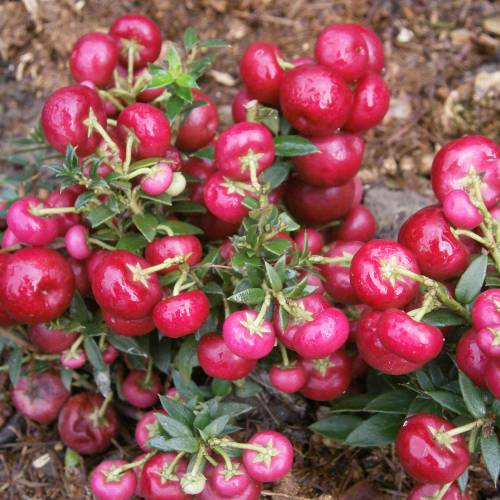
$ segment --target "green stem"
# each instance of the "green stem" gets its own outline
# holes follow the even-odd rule
[[[262,323],[265,317],[265,315],[270,306],[272,297],[271,293],[267,290],[266,289],[266,294],[263,302],[258,314],[253,323],[255,327],[259,327]]]
[[[123,177],[124,179],[129,180],[141,175],[146,175],[150,173],[151,173],[151,168],[142,168],[135,170]]]
[[[229,471],[233,470],[234,468],[233,464],[229,456],[225,453],[223,449],[217,446],[213,447],[213,450],[222,457],[225,463],[225,468]]]
[[[151,384],[151,382],[153,371],[153,358],[150,356],[148,359],[148,361],[146,375],[143,382],[144,387],[148,388]]]
[[[487,241],[483,238],[477,234],[471,231],[462,229],[452,229],[452,233],[458,238],[460,236],[465,236],[469,238],[474,240],[483,246],[487,246]]]
[[[434,500],[442,500],[449,489],[451,487],[452,483],[451,482],[445,484],[440,488],[435,497],[434,496],[432,497],[436,499]]]
[[[112,246],[105,243],[98,239],[92,238],[88,238],[87,241],[92,244],[93,244],[102,248],[110,251],[114,251],[115,249],[116,248]]]
[[[61,214],[74,213],[78,213],[78,209],[74,207],[61,207],[45,208],[41,206],[33,207],[30,210],[33,215],[38,216],[48,216]]]
[[[179,277],[175,284],[172,292],[172,296],[175,296],[179,294],[182,286],[186,280],[189,273],[189,269],[183,269],[180,276]]]
[[[119,111],[123,111],[124,107],[120,101],[114,96],[109,92],[100,89],[98,92],[100,97],[111,102]]]
[[[288,355],[287,349],[286,349],[285,345],[280,342],[278,342],[278,344],[282,359],[282,364],[284,367],[288,367],[290,365]]]
[[[172,462],[169,465],[167,469],[165,474],[167,477],[171,475],[175,470],[180,460],[185,456],[186,452],[179,452]]]
[[[82,335],[80,335],[71,346],[69,351],[69,355],[70,357],[75,354],[83,342],[84,340],[84,336]]]
[[[450,430],[444,433],[448,436],[454,436],[462,434],[468,432],[473,429],[481,427],[484,423],[484,419],[479,419],[475,421]]]
[[[168,226],[160,224],[160,225],[157,226],[157,230],[161,230],[165,232],[168,236],[174,236],[174,231]]]
[[[311,264],[330,264],[345,265],[349,266],[351,263],[354,255],[347,255],[340,257],[327,257],[319,255],[312,255],[308,258]]]
[[[98,411],[98,416],[99,420],[103,420],[105,417],[108,407],[111,402],[113,398],[113,394],[111,390],[106,396]]]
[[[127,138],[126,145],[125,159],[123,163],[123,171],[126,175],[127,174],[131,162],[132,156],[132,150],[135,140],[135,136],[131,133],[130,132]]]
[[[0,254],[3,254],[13,252],[18,250],[22,248],[22,245],[18,244],[19,245],[12,245],[14,246],[7,247],[0,249]]]
[[[247,443],[239,443],[231,441],[223,441],[220,443],[220,447],[227,448],[231,448],[256,451],[258,453],[266,453],[267,449],[259,445]]]
[[[93,130],[99,133],[104,141],[107,143],[113,153],[113,156],[119,158],[119,150],[117,145],[110,136],[106,130],[99,122],[92,108],[90,108],[88,117],[84,123],[88,128],[88,133],[91,134]]]

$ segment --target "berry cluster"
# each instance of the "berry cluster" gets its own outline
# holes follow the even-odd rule
[[[185,32],[182,47],[169,43],[163,49],[160,30],[152,20],[136,14],[119,17],[107,33],[89,33],[78,40],[71,53],[70,69],[76,84],[54,91],[42,108],[41,129],[35,132],[25,153],[55,149],[36,161],[51,168],[52,176],[37,175],[46,185],[23,186],[8,198],[0,259],[0,326],[11,350],[8,363],[13,403],[19,412],[40,424],[57,420],[60,439],[74,454],[103,454],[118,435],[121,406],[133,406],[140,415],[134,439],[143,453],[135,459],[105,458],[90,475],[91,488],[98,499],[157,498],[259,498],[262,484],[283,478],[292,468],[293,446],[282,433],[262,429],[248,440],[234,422],[252,408],[237,401],[261,390],[255,379],[277,393],[297,393],[312,401],[331,401],[333,415],[312,425],[312,429],[353,445],[377,445],[394,440],[403,468],[420,483],[410,497],[459,498],[470,456],[479,441],[486,465],[495,481],[500,465],[484,454],[500,455],[494,424],[499,411],[500,293],[500,147],[486,137],[472,136],[453,141],[440,150],[433,163],[432,182],[439,203],[414,213],[401,227],[398,242],[375,239],[376,223],[371,211],[362,204],[363,189],[357,175],[364,153],[363,133],[381,121],[389,105],[389,92],[381,74],[385,62],[381,41],[367,26],[333,23],[318,35],[313,58],[306,56],[286,62],[275,45],[259,42],[248,47],[239,63],[244,88],[233,101],[234,124],[219,133],[218,109],[197,83],[214,58],[213,49],[225,47],[223,40],[200,41],[192,28]],[[469,444],[461,435],[470,431]]]

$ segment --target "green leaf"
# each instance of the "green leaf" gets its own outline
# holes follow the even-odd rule
[[[319,152],[319,149],[304,137],[296,135],[287,135],[285,136],[279,136],[274,138],[275,150],[275,155],[289,157],[301,156],[313,153]]]
[[[423,317],[422,321],[428,324],[436,327],[441,328],[449,326],[458,326],[464,324],[464,318],[455,314],[448,310],[444,309],[438,309],[427,314]]]
[[[224,415],[228,415],[233,418],[240,416],[251,411],[253,407],[244,403],[232,402],[219,403],[215,411],[211,414],[212,418],[216,418]]]
[[[406,415],[408,408],[415,398],[415,394],[413,392],[402,389],[392,391],[382,394],[371,401],[365,406],[364,410],[372,412],[383,413],[402,414]]]
[[[382,446],[393,442],[404,420],[404,416],[391,414],[376,414],[364,421],[358,426],[346,437],[345,442],[350,445],[362,447],[371,446]]]
[[[167,339],[160,339],[159,341],[151,351],[155,367],[163,373],[169,374],[169,370],[171,365],[171,360],[172,356],[171,351],[171,342]]]
[[[330,416],[322,420],[320,420],[309,426],[309,429],[324,435],[332,439],[345,440],[349,434],[363,422],[362,418],[358,416],[345,414],[339,414]]]
[[[341,397],[337,399],[331,403],[331,412],[333,413],[354,412],[358,412],[363,410],[366,406],[372,400],[374,396],[371,394],[365,393],[354,395],[346,395]]]
[[[469,473],[469,469],[467,468],[457,479],[457,483],[462,493],[465,493],[468,481]]]
[[[89,361],[94,368],[98,371],[103,371],[106,367],[106,366],[103,360],[101,352],[94,339],[91,337],[86,336],[84,339],[84,346],[85,352]]]
[[[221,398],[228,396],[232,390],[232,386],[230,382],[226,380],[217,379],[213,379],[211,383],[211,389],[214,395]]]
[[[260,177],[261,182],[270,184],[271,189],[274,189],[281,185],[287,178],[289,174],[290,170],[290,164],[286,162],[280,162],[273,165],[268,169],[264,170]]]
[[[195,418],[195,414],[183,403],[172,398],[163,395],[159,395],[160,402],[162,406],[167,412],[169,416],[178,421],[184,424],[189,427],[193,424]]]
[[[461,371],[459,373],[459,382],[462,395],[466,406],[470,414],[476,417],[483,417],[486,413],[486,407],[481,390]]]
[[[202,430],[206,438],[216,437],[221,435],[229,420],[229,415],[222,415],[211,422]]]
[[[430,398],[419,395],[414,400],[408,409],[407,416],[415,415],[422,413],[428,413],[440,416],[442,415],[442,406]]]
[[[185,73],[176,78],[176,84],[180,86],[181,87],[189,88],[190,89],[194,88],[198,88],[197,82],[193,76]]]
[[[251,305],[261,303],[264,299],[265,295],[264,291],[260,288],[249,288],[235,294],[228,298],[228,300],[238,303]]]
[[[226,40],[220,39],[210,39],[205,41],[198,44],[199,48],[229,48],[232,46],[225,41]]]
[[[172,197],[166,193],[153,197],[148,195],[141,191],[139,193],[140,198],[143,199],[147,200],[154,203],[155,205],[160,204],[168,206],[172,206]]]
[[[174,365],[177,369],[182,377],[185,384],[188,384],[190,380],[193,367],[197,365],[197,343],[194,336],[189,336],[184,339],[178,352],[174,360]]]
[[[168,86],[174,82],[174,77],[170,73],[164,72],[154,76],[146,85],[144,88],[147,89],[154,89]]]
[[[163,221],[157,231],[162,231],[165,226],[175,235],[192,235],[203,234],[203,231],[195,225],[185,222],[177,220],[167,220]]]
[[[108,333],[106,339],[117,349],[122,352],[133,355],[145,356],[146,358],[147,354],[133,337],[129,337]]]
[[[286,239],[282,238],[276,238],[266,242],[263,246],[266,250],[273,254],[277,256],[281,256],[287,252],[291,248],[292,243]]]
[[[197,33],[195,29],[192,27],[188,27],[185,31],[183,35],[183,41],[186,51],[188,51],[197,43],[198,39]]]
[[[190,201],[180,200],[182,201],[174,201],[173,204],[175,212],[188,213],[206,213],[206,208],[202,204]]]
[[[488,274],[486,277],[485,284],[487,287],[491,287],[500,288],[500,276],[491,274]]]
[[[85,323],[91,321],[92,317],[84,301],[79,292],[75,292],[73,296],[72,301],[70,307],[70,313],[71,317],[81,323]]]
[[[163,436],[159,435],[154,437],[147,442],[150,447],[164,451],[183,451],[187,453],[194,453],[198,450],[199,444],[199,440],[193,437],[187,437],[189,436],[172,438],[168,439]]]
[[[457,300],[464,304],[468,304],[472,302],[476,296],[480,293],[482,287],[485,279],[488,262],[488,256],[485,254],[479,256],[471,263],[458,281],[455,291],[455,296]]]
[[[172,437],[192,436],[193,434],[191,428],[182,422],[175,419],[169,416],[167,416],[161,413],[155,413],[156,418],[163,429]]]
[[[267,279],[273,291],[277,293],[282,290],[283,284],[281,279],[279,275],[275,269],[267,262],[265,262],[265,267]],[[262,291],[263,295],[265,293]]]
[[[133,223],[142,234],[147,241],[150,242],[155,238],[156,232],[156,227],[158,226],[158,222],[155,216],[146,212],[145,214],[135,214],[132,218]]]
[[[169,71],[173,73],[179,70],[182,66],[182,64],[180,56],[178,52],[174,46],[170,45],[168,48],[167,53],[167,62]]]
[[[202,159],[213,160],[214,160],[214,146],[209,146],[198,150],[191,154],[191,156]]]
[[[495,485],[496,485],[500,471],[500,444],[497,436],[493,433],[488,436],[482,436],[480,439],[480,447],[483,460],[490,475]]]
[[[235,388],[235,393],[238,398],[244,399],[252,397],[258,394],[262,389],[260,385],[252,381],[247,379],[243,379],[242,381],[238,381],[235,385],[236,389]]]
[[[133,233],[128,233],[121,237],[116,246],[116,249],[125,250],[136,253],[140,252],[147,244],[148,242],[141,234]]]
[[[15,385],[21,373],[22,363],[22,350],[19,346],[15,346],[11,351],[7,362],[9,378],[12,385]]]
[[[115,213],[111,211],[107,206],[101,205],[86,214],[86,218],[90,223],[93,228],[97,227],[102,224],[114,217]]]
[[[64,386],[67,390],[70,390],[72,382],[73,374],[73,370],[71,369],[66,368],[62,367],[60,371],[61,380]]]
[[[165,106],[165,112],[170,123],[175,120],[175,119],[181,112],[185,103],[184,99],[177,96],[170,97]]]
[[[465,414],[467,410],[462,399],[457,395],[448,391],[444,391],[438,390],[436,391],[428,391],[426,394],[443,407],[459,415]]]

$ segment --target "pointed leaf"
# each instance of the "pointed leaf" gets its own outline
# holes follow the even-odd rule
[[[476,258],[468,267],[461,277],[457,284],[455,291],[455,296],[462,304],[470,304],[480,292],[485,279],[488,262],[488,256],[484,254]]]

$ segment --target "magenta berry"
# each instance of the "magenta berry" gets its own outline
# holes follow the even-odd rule
[[[224,341],[228,348],[235,354],[245,359],[259,359],[268,355],[273,350],[275,339],[275,332],[272,323],[264,319],[260,320],[256,311],[249,309],[244,310],[231,313],[224,321],[222,332]]]
[[[60,362],[63,367],[68,369],[72,369],[76,370],[84,366],[87,361],[87,357],[85,353],[82,349],[77,349],[76,351],[66,350],[61,353]]]
[[[151,168],[151,171],[143,177],[140,182],[142,191],[150,196],[157,196],[164,193],[168,189],[172,182],[173,174],[172,170],[168,164],[164,162],[159,162],[158,164]]]
[[[73,207],[79,195],[83,193],[81,186],[72,186],[72,187],[50,193],[45,203],[45,207],[50,208],[54,208]],[[80,215],[76,213],[62,213],[51,216],[58,221],[59,229],[59,235],[64,236],[67,230],[74,225],[83,223]]]
[[[476,299],[471,310],[473,326],[477,329],[481,329],[488,326],[500,324],[500,288],[491,288],[481,293]]]
[[[479,225],[483,221],[483,217],[478,209],[471,201],[467,193],[461,190],[450,191],[443,199],[443,212],[449,222],[454,226],[458,228],[473,229]]]
[[[85,260],[92,254],[92,250],[87,240],[88,235],[88,231],[86,227],[82,225],[75,225],[66,232],[65,239],[66,250],[71,257],[80,260]]]
[[[137,484],[137,479],[133,470],[128,470],[122,473],[114,472],[128,463],[123,460],[103,460],[92,472],[90,476],[90,484],[92,492],[98,500],[129,500],[134,494]]]
[[[420,484],[414,487],[409,493],[408,500],[425,500],[434,496],[438,495],[442,485],[436,484],[427,483],[423,484]],[[462,495],[462,494],[459,488],[456,484],[452,484],[446,492],[442,498],[442,500],[468,500],[469,498],[467,494]]]
[[[111,344],[107,344],[105,348],[102,352],[102,356],[104,363],[110,365],[118,358],[120,353],[118,349],[117,349]]]
[[[500,399],[500,363],[498,359],[490,359],[487,364],[484,374],[484,379],[487,389],[493,394],[495,398]]]
[[[47,353],[59,353],[69,348],[74,342],[78,336],[78,332],[69,332],[62,330],[51,329],[47,324],[41,324],[33,325],[28,330],[29,338],[35,347],[42,352]]]
[[[7,228],[4,232],[1,244],[2,248],[7,248],[19,245],[22,243],[16,236],[13,231],[9,228]]]
[[[161,382],[158,373],[154,372],[152,374],[149,381],[146,380],[147,376],[146,372],[138,370],[131,370],[122,383],[122,390],[125,400],[132,405],[139,408],[148,408],[154,405],[158,398],[158,394],[161,390]]]
[[[348,241],[358,241],[367,242],[371,240],[375,237],[377,226],[376,220],[372,212],[369,208],[362,205],[358,205],[353,207],[335,233],[335,237],[337,240]]]
[[[247,111],[246,106],[252,101],[256,99],[252,96],[251,96],[247,89],[244,88],[235,95],[232,102],[232,116],[235,123],[247,121]]]
[[[385,64],[384,55],[384,50],[382,42],[375,32],[366,26],[358,24],[356,26],[364,40],[367,48],[367,53],[368,59],[367,63],[369,71],[381,72],[383,69]]]
[[[272,385],[281,392],[292,393],[299,391],[304,385],[307,379],[307,374],[302,364],[298,361],[292,365],[284,366],[273,366],[269,371],[269,378]]]
[[[486,327],[481,328],[477,333],[477,338],[476,336],[477,343],[483,352],[490,358],[500,359],[500,324],[496,325],[493,325]]]
[[[113,332],[119,335],[126,336],[143,336],[155,329],[154,322],[152,316],[147,316],[143,318],[133,319],[126,319],[112,314],[104,310],[103,311],[103,318],[106,324],[110,329]]]
[[[150,448],[146,445],[147,441],[160,434],[160,427],[156,415],[157,411],[149,411],[144,414],[137,423],[135,431],[135,438],[136,442],[141,449],[146,452],[150,451]]]
[[[263,451],[258,451],[247,449],[243,452],[242,460],[250,476],[256,480],[262,482],[272,482],[281,479],[291,470],[293,462],[293,449],[291,444],[287,437],[280,433],[273,431],[262,431],[253,435],[247,443],[261,446]]]
[[[237,459],[231,460],[232,467],[229,470],[224,462],[217,464],[212,471],[209,478],[209,482],[214,491],[224,497],[236,497],[247,489],[252,480],[243,464]]]
[[[477,385],[481,387],[485,386],[484,376],[488,360],[487,356],[480,347],[478,343],[478,334],[476,330],[472,329],[462,335],[456,347],[456,360],[458,368],[462,371]]]
[[[215,146],[215,160],[218,167],[222,174],[233,179],[247,181],[251,179],[251,169],[253,168],[257,176],[264,170],[268,168],[272,165],[275,156],[273,138],[271,132],[262,124],[246,122],[242,122],[231,126],[222,133],[218,139]]]
[[[166,260],[171,258],[185,256],[186,263],[193,266],[200,262],[202,257],[202,246],[200,241],[196,236],[190,235],[177,235],[173,236],[167,236],[160,238],[154,240],[146,246],[145,253],[146,260],[152,265],[160,264]],[[179,264],[174,264],[159,272],[159,274],[166,274],[179,268]]]

